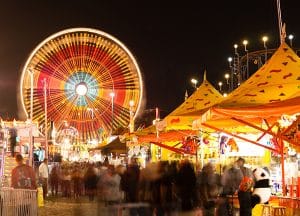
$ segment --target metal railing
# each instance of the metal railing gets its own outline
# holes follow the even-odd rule
[[[1,188],[0,191],[0,216],[37,216],[38,212],[37,201],[37,191],[35,190],[21,189],[5,188]]]

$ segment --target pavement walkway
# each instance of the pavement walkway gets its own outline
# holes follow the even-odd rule
[[[128,209],[122,209],[121,215],[116,208],[112,208],[105,206],[103,202],[99,202],[95,200],[90,202],[87,197],[82,197],[78,199],[67,198],[59,197],[53,198],[55,197],[50,197],[45,201],[45,205],[43,207],[39,207],[38,212],[38,216],[99,216],[112,216],[117,215],[128,216],[129,214]],[[297,209],[287,208],[287,216],[300,216],[300,210],[298,207]],[[261,216],[261,207],[257,206],[252,212],[252,216]],[[202,216],[194,212],[188,213],[183,215]],[[175,213],[177,214],[173,214],[177,216],[182,216],[183,214]],[[238,216],[238,213],[234,215]]]

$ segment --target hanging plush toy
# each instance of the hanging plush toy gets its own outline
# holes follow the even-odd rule
[[[253,209],[255,205],[261,203],[268,203],[269,200],[271,195],[270,178],[270,173],[268,169],[269,168],[263,167],[265,168],[257,168],[253,170],[253,174],[255,179],[254,189],[252,194],[251,197],[251,201],[252,207]]]
[[[228,137],[226,136],[221,136],[220,143],[220,154],[225,154],[227,149],[227,145]]]
[[[230,138],[227,143],[228,146],[230,146],[230,151],[233,152],[238,152],[239,150],[239,148],[235,140],[233,139],[235,138]]]

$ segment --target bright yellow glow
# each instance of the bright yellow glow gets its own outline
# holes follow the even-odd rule
[[[238,45],[236,44],[234,44],[234,48],[237,49],[238,47]]]
[[[268,37],[267,36],[263,36],[262,38],[263,42],[267,42],[268,41]]]
[[[230,76],[227,72],[225,75],[225,79],[229,79]]]
[[[115,95],[114,91],[113,93],[112,91],[110,94],[110,98],[111,96],[113,98]]]
[[[87,95],[86,94],[88,90],[87,86],[85,85],[87,84],[81,83],[77,85],[75,91],[76,89],[76,93],[81,96]]]
[[[245,39],[243,42],[243,45],[247,45],[248,43],[247,39],[246,41]]]
[[[288,37],[289,40],[292,40],[294,37],[291,33]]]
[[[229,94],[225,93],[224,92],[223,97],[227,97],[228,95]]]
[[[133,107],[134,106],[134,102],[135,101],[131,100],[129,102],[130,107]]]
[[[228,62],[232,62],[233,58],[232,60],[232,57],[228,57]]]
[[[223,84],[221,81],[217,84],[220,86],[224,85]]]

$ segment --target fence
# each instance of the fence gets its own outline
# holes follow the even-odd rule
[[[0,216],[37,216],[38,212],[37,203],[37,191],[35,190],[20,189],[6,188],[1,188],[0,191]]]

